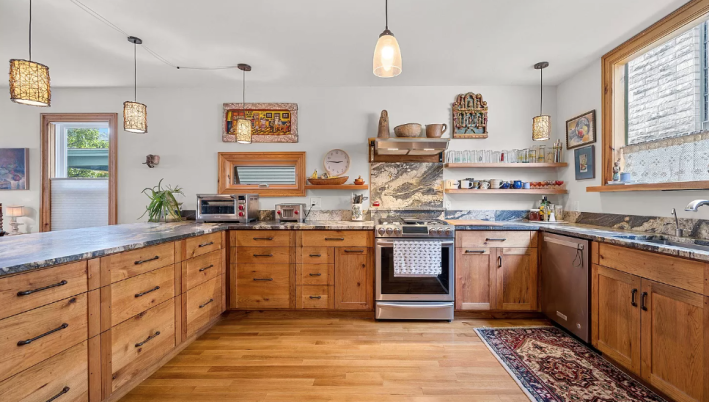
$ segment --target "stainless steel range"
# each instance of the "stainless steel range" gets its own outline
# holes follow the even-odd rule
[[[452,320],[454,315],[455,257],[455,227],[441,220],[434,219],[393,218],[395,219],[382,219],[375,228],[376,240],[376,296],[375,307],[377,319],[436,320]],[[436,276],[408,277],[394,276],[394,248],[397,241],[427,242],[434,241],[441,243],[441,273]]]

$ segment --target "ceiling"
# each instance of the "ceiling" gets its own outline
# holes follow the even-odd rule
[[[243,61],[254,66],[246,81],[270,85],[305,86],[374,86],[532,85],[538,83],[539,75],[532,67],[535,62],[546,60],[552,64],[545,72],[545,84],[556,85],[603,55],[607,51],[683,4],[686,0],[398,0],[389,1],[389,26],[400,43],[404,69],[400,76],[388,79],[375,78],[372,73],[372,55],[378,35],[384,28],[384,0],[79,0],[127,33],[142,38],[145,44],[173,64],[198,67],[233,66]],[[53,86],[80,87],[133,86],[133,48],[125,36],[85,12],[70,0],[33,0],[33,59],[50,67]],[[219,86],[241,81],[241,72],[235,69],[212,71],[176,70],[157,60],[143,49],[138,48],[138,85],[144,87],[176,87]],[[28,0],[0,0],[0,59],[27,58]]]

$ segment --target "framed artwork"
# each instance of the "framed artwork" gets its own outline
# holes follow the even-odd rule
[[[222,142],[236,142],[235,132],[237,119],[244,118],[251,121],[252,129],[252,142],[257,143],[298,143],[298,108],[296,103],[251,103],[243,105],[239,103],[224,103],[223,108],[223,125]]]
[[[458,139],[481,139],[488,138],[488,132],[487,128],[488,122],[488,108],[487,101],[484,101],[481,94],[469,93],[457,95],[455,101],[452,106],[452,124],[453,130],[452,137]]]
[[[585,147],[574,150],[575,170],[575,176],[576,180],[595,179],[595,145]]]
[[[592,110],[583,114],[566,121],[566,144],[568,150],[578,148],[596,142],[596,111]]]
[[[29,148],[0,148],[0,190],[29,190]]]

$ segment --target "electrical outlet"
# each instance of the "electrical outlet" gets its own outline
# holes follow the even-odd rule
[[[445,209],[450,210],[451,210],[452,206],[451,207],[451,202],[450,200],[446,200],[445,203]]]
[[[571,205],[571,210],[575,212],[580,212],[580,201],[573,201]]]
[[[321,198],[319,197],[311,197],[310,200],[310,206],[314,209],[321,209]]]

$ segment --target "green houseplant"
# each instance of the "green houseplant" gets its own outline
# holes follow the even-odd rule
[[[177,186],[173,187],[166,185],[163,189],[162,184],[163,179],[161,179],[157,186],[145,188],[142,192],[150,199],[150,203],[146,206],[146,210],[139,219],[148,214],[148,222],[173,222],[182,220],[181,215],[180,203],[178,203],[174,195],[178,194],[184,196],[182,189]]]

